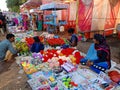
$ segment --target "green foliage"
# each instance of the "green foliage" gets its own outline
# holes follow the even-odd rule
[[[20,11],[20,7],[19,9],[20,5],[21,5],[27,1],[28,0],[6,0],[7,6],[9,10],[15,12],[19,12]]]

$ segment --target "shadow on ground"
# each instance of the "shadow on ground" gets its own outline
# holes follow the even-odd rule
[[[11,69],[8,68],[10,67],[12,63],[10,62],[6,62],[2,61],[4,62],[0,62],[0,74],[5,72]]]

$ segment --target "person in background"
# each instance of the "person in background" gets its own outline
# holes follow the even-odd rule
[[[8,50],[9,50],[13,55],[17,53],[17,50],[14,49],[12,43],[13,41],[14,43],[15,37],[13,34],[7,34],[6,37],[6,39],[0,42],[0,61],[4,61],[4,59]]]
[[[30,50],[32,50],[30,51],[34,53],[35,51],[37,53],[41,51],[42,50],[44,50],[44,46],[41,42],[38,36],[36,36],[32,39],[34,39],[34,43],[32,45]]]
[[[33,30],[37,30],[36,20],[37,21],[36,15],[32,15],[32,28]]]
[[[10,21],[8,17],[6,15],[6,22],[8,25]]]
[[[73,47],[77,46],[78,40],[78,38],[74,32],[75,32],[74,28],[69,28],[68,31],[69,36],[71,36],[69,40],[68,38],[69,42],[69,45]]]
[[[55,30],[55,27],[52,25],[48,25],[47,30],[48,33],[53,34]]]
[[[104,36],[100,34],[95,34],[93,39],[94,43],[92,44],[91,45],[87,53],[86,57],[80,60],[81,64],[89,66],[91,69],[97,73],[101,73],[99,72],[101,71],[105,72],[105,70],[110,69],[111,65],[110,53],[110,49],[107,43],[106,44],[106,40]]]
[[[4,29],[3,31],[4,23],[4,19],[5,19],[1,11],[0,14],[0,31],[3,36],[4,34]]]
[[[6,15],[2,16],[4,17],[3,25],[4,29],[4,32],[7,33],[7,25],[6,27],[7,24]]]

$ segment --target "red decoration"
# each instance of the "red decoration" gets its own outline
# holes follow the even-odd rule
[[[44,58],[43,62],[47,62],[49,58],[50,60],[54,55],[54,57],[58,57],[57,50],[53,49],[49,49],[46,51],[40,51],[40,53],[44,55],[43,58]]]
[[[34,39],[31,37],[26,37],[25,39],[27,44],[30,45],[32,45],[34,43]]]
[[[34,42],[34,41],[33,37],[26,37],[25,40],[28,45],[32,45]],[[40,41],[43,42],[44,41],[43,37],[39,36]]]
[[[84,57],[80,55],[80,52],[75,52],[74,57],[75,55],[76,60],[76,64],[79,64],[81,59]]]
[[[65,62],[61,59],[58,60],[58,61],[60,65],[63,65],[64,63]]]
[[[114,70],[115,71],[112,71],[108,72],[108,76],[110,76],[110,79],[114,82],[118,83],[120,80],[120,73],[119,72]]]
[[[72,54],[75,49],[71,48],[65,48],[67,49],[63,49],[61,52],[62,54],[67,56],[72,55]]]
[[[116,71],[111,71],[109,72],[108,73],[108,74],[110,77],[116,75],[118,75],[120,73]]]
[[[48,44],[52,46],[59,46],[65,44],[64,40],[60,38],[53,38],[51,39],[47,39]]]
[[[120,80],[120,75],[115,75],[110,77],[112,81],[118,83]]]
[[[58,61],[60,65],[62,65],[68,61],[60,59]]]
[[[42,54],[45,52],[42,50],[39,52]]]
[[[48,56],[44,56],[43,58],[44,58],[43,62],[47,62],[49,58]]]
[[[77,87],[79,85],[74,82],[70,82],[71,85]]]

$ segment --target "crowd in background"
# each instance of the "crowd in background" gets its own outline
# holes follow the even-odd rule
[[[6,26],[7,22],[7,17],[6,16],[1,13],[3,12],[0,12],[0,31],[3,36],[5,32],[7,32]]]
[[[42,30],[42,21],[41,14],[25,14],[27,13],[23,14],[11,13],[12,14],[7,13],[9,14],[5,13],[5,14],[1,12],[0,13],[0,32],[3,36],[7,31],[7,27],[14,26],[21,27],[21,30],[40,30],[38,31]]]

